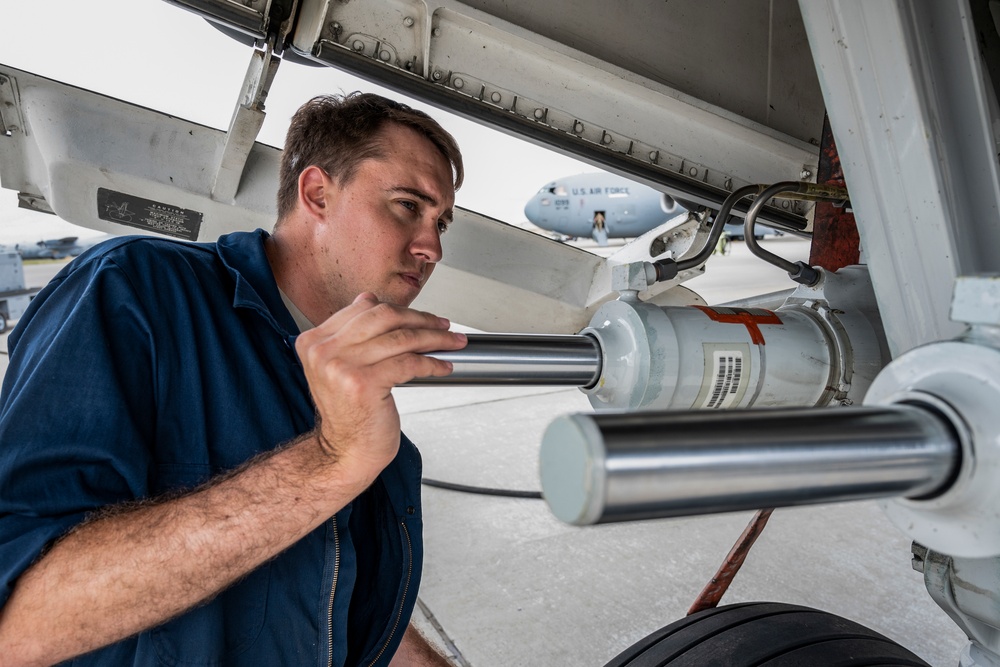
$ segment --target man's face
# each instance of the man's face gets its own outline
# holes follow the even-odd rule
[[[319,271],[333,312],[349,305],[358,293],[372,291],[380,300],[407,306],[414,300],[442,255],[440,236],[451,222],[455,196],[450,163],[429,140],[410,128],[390,122],[379,132],[385,155],[381,158],[362,161],[351,181],[342,185],[330,180],[326,192],[325,224],[316,226]]]

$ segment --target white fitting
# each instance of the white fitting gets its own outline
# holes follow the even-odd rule
[[[888,365],[871,385],[865,403],[883,405],[904,402],[922,403],[936,410],[951,421],[962,446],[962,461],[956,479],[944,494],[928,500],[897,499],[880,502],[889,519],[908,536],[934,551],[956,557],[981,558],[1000,556],[1000,421],[996,418],[1000,399],[1000,350],[982,340],[969,340],[935,343],[911,350]]]

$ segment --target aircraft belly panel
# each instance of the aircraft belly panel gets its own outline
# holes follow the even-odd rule
[[[806,142],[818,141],[824,107],[799,10],[794,1],[740,0],[707,3],[699,0],[629,2],[627,8],[598,0],[575,1],[570,8],[560,3],[540,3],[527,0],[499,3],[484,0],[466,0],[466,4],[594,58],[660,83]]]
[[[461,3],[444,0],[427,6],[426,14],[401,12],[379,6],[358,17],[357,5],[311,0],[302,4],[302,17],[293,38],[293,49],[300,54],[378,82],[479,122],[516,132],[530,141],[550,146],[653,186],[661,184],[675,192],[683,191],[694,200],[718,205],[728,190],[748,182],[768,182],[800,178],[803,172],[814,173],[819,155],[815,146],[765,123],[754,121],[717,105],[712,96],[698,98],[655,80],[647,69],[626,70]],[[823,112],[797,105],[798,113],[816,128],[807,139],[820,136]],[[799,201],[790,212],[799,220],[810,208]],[[423,37],[423,57],[412,43],[416,35]]]

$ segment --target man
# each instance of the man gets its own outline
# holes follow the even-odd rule
[[[426,115],[378,96],[356,94],[313,99],[294,116],[282,158],[275,231],[229,234],[213,245],[133,238],[118,239],[89,252],[67,267],[41,292],[9,341],[10,363],[0,403],[0,665],[45,665],[82,655],[75,664],[124,665],[446,665],[408,624],[415,601],[422,559],[418,452],[401,433],[390,388],[415,377],[448,374],[452,366],[421,353],[465,346],[464,336],[448,332],[449,322],[408,308],[441,257],[440,235],[451,221],[454,193],[463,178],[461,156],[452,137]]]

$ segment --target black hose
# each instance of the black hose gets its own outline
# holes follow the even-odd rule
[[[500,489],[485,487],[466,485],[448,482],[423,477],[422,482],[426,486],[459,492],[483,495],[487,495],[505,497],[531,499],[542,499],[542,494],[538,491],[531,491]]]

